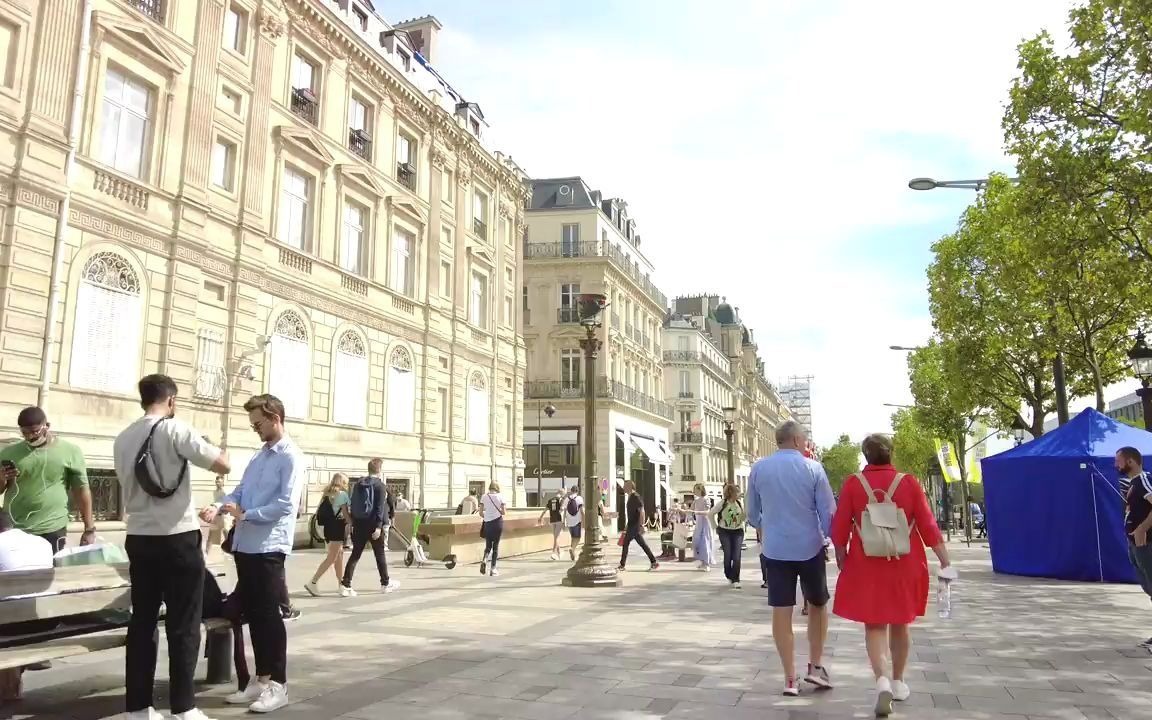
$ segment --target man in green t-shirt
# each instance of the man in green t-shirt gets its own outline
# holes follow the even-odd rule
[[[84,524],[81,545],[91,544],[95,536],[91,498],[83,454],[77,446],[54,435],[43,409],[29,406],[19,413],[17,424],[24,439],[0,449],[0,491],[3,495],[5,508],[11,515],[17,528],[48,540],[56,551],[62,549],[66,541],[68,519],[68,497],[70,492]]]

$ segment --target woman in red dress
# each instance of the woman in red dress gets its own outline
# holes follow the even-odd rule
[[[891,713],[893,700],[905,701],[911,693],[903,679],[910,648],[909,624],[925,613],[929,591],[929,577],[925,546],[931,547],[943,568],[950,565],[948,553],[922,487],[914,476],[903,475],[890,498],[907,516],[912,535],[909,554],[893,559],[866,556],[857,529],[869,500],[867,491],[856,475],[845,479],[832,523],[831,537],[840,571],[836,589],[833,612],[840,617],[865,624],[867,652],[877,681],[876,715],[881,718]],[[862,473],[879,501],[885,501],[885,493],[896,480],[897,472],[891,464],[892,442],[888,436],[876,434],[865,439],[861,447],[867,463]],[[886,659],[890,649],[892,662],[891,675],[886,669]]]

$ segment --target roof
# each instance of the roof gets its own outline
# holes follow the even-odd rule
[[[1064,425],[1051,432],[1018,447],[985,459],[984,462],[994,462],[1000,460],[1031,458],[1110,458],[1121,448],[1127,446],[1134,447],[1147,457],[1152,455],[1152,433],[1119,422],[1089,407]]]

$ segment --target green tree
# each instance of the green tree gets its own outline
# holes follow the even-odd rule
[[[936,460],[935,439],[918,416],[915,408],[903,408],[896,411],[891,418],[893,446],[893,464],[898,471],[912,474],[925,483]]]
[[[821,449],[821,461],[834,491],[838,494],[845,479],[852,474],[858,472],[861,468],[861,460],[859,447],[846,434],[842,434],[834,445]]]

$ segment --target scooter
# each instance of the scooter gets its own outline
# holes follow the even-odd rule
[[[420,536],[419,530],[422,523],[426,521],[432,510],[428,509],[413,509],[413,525],[411,536],[407,537],[393,525],[393,530],[407,546],[404,562],[406,567],[410,567],[414,564],[419,568],[432,562],[424,546],[428,540],[427,536]],[[445,567],[450,570],[454,569],[457,563],[457,558],[455,554],[449,554],[443,560]]]

